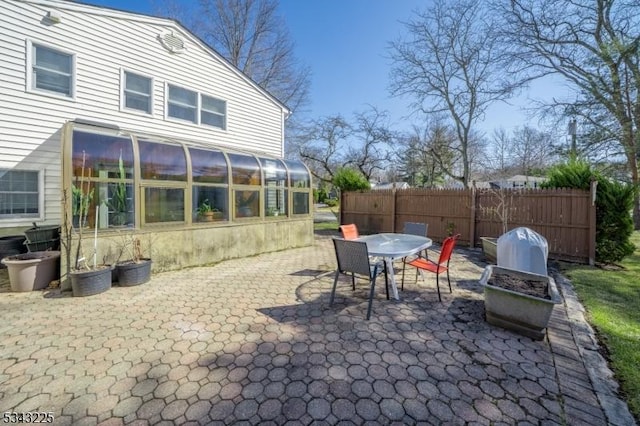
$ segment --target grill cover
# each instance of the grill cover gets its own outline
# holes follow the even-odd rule
[[[498,266],[547,276],[547,268],[548,246],[547,240],[543,236],[528,228],[524,227],[519,227],[508,232],[499,237],[497,243],[497,262]]]

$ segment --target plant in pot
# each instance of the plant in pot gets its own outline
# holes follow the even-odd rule
[[[554,305],[561,302],[554,280],[547,273],[548,242],[543,236],[528,228],[518,227],[500,236],[498,249],[499,265],[487,265],[480,281],[484,287],[486,320],[491,324],[513,330],[535,339],[542,339]]]
[[[59,267],[60,251],[48,250],[50,251],[38,251],[26,253],[19,253],[4,257],[0,262],[7,267],[11,289],[13,292],[25,292],[44,289],[53,281],[59,277]]]
[[[494,206],[480,207],[480,209],[486,214],[498,219],[501,225],[501,234],[507,233],[508,225],[512,213],[513,197],[513,190],[493,189],[488,192],[496,202]],[[486,260],[491,263],[497,263],[497,237],[480,237],[482,244],[483,253]]]
[[[63,189],[63,212],[62,243],[66,258],[66,276],[70,279],[73,296],[87,296],[101,293],[111,288],[111,265],[97,264],[97,232],[99,208],[96,209],[95,225],[93,247],[93,260],[88,262],[83,253],[84,226],[79,226],[76,230],[72,225],[67,209],[68,193]],[[87,169],[89,173],[85,174],[86,153],[83,152],[81,172],[77,189],[72,196],[73,205],[77,201],[79,224],[86,224],[94,192],[90,181],[86,178],[91,175],[91,168]]]
[[[115,278],[120,286],[135,286],[149,281],[151,274],[151,259],[143,256],[140,239],[134,233],[123,236],[122,244],[120,254],[122,254],[126,251],[129,255],[129,259],[122,261],[117,261],[115,265]]]
[[[81,216],[81,211],[88,212],[89,205],[90,205],[93,199],[94,193],[94,188],[90,189],[86,196],[82,194],[81,188],[72,183],[72,211],[73,227],[77,228],[86,226],[86,219],[84,222],[81,220],[82,214]]]
[[[279,216],[279,211],[277,208],[271,207],[266,210],[266,216]]]
[[[110,199],[108,203],[111,217],[110,224],[114,226],[122,226],[127,224],[128,220],[127,215],[128,217],[127,193],[125,180],[126,178],[126,174],[122,157],[122,152],[120,155],[118,167],[118,174],[119,182],[114,184]]]
[[[199,221],[203,221],[208,222],[216,220],[221,220],[223,217],[223,213],[217,208],[211,205],[208,199],[205,199],[199,206],[197,210],[198,216]]]
[[[201,202],[197,209],[198,217],[200,221],[213,221],[214,214],[213,209],[208,199],[205,199],[205,200]]]
[[[555,281],[552,277],[488,264],[479,282],[484,286],[485,308],[486,322],[500,327],[512,330],[536,340],[541,340],[550,319],[554,305],[561,302]]]

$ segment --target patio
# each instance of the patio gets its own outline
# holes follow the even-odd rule
[[[571,287],[560,277],[556,278],[566,303],[556,306],[546,340],[537,342],[485,323],[483,293],[477,281],[484,266],[478,251],[456,249],[452,262],[453,295],[444,290],[442,303],[438,302],[433,275],[427,277],[427,284],[407,282],[400,301],[384,300],[384,285],[378,285],[371,321],[364,321],[368,286],[362,281],[353,294],[347,277],[339,284],[337,303],[328,307],[335,263],[330,235],[316,235],[315,246],[223,262],[215,265],[156,274],[150,282],[136,287],[115,287],[103,294],[79,299],[57,290],[11,294],[5,269],[0,274],[0,412],[53,412],[56,424],[217,424],[247,423],[252,424],[416,424],[466,423],[489,424],[635,424],[625,405],[615,394],[617,386],[604,362]]]

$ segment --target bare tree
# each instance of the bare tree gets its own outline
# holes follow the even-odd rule
[[[499,128],[494,130],[491,141],[490,148],[487,153],[488,163],[491,169],[499,174],[503,174],[506,172],[512,161],[511,147],[512,141],[508,132],[503,128]]]
[[[616,141],[625,160],[633,184],[639,184],[638,161],[640,154],[640,11],[637,0],[502,0],[506,21],[505,34],[512,42],[515,57],[536,76],[559,73],[574,88],[577,101],[555,100],[554,104],[567,114],[579,116],[600,132],[599,141]],[[640,229],[640,195],[636,195],[634,207],[634,220],[636,229]]]
[[[340,168],[351,168],[356,169],[363,174],[366,179],[370,179],[375,175],[387,168],[389,164],[390,152],[389,145],[395,140],[396,136],[387,123],[387,112],[371,107],[368,111],[355,113],[355,125],[339,115],[327,117],[312,121],[308,125],[298,128],[296,134],[291,137],[292,143],[297,149],[298,155],[310,168],[315,177],[329,184],[333,179],[335,172]]]
[[[493,30],[494,19],[488,15],[488,10],[482,8],[481,2],[470,0],[458,0],[452,1],[436,0],[431,8],[423,12],[416,12],[414,19],[405,24],[409,38],[391,43],[391,56],[393,61],[391,93],[395,95],[408,95],[414,98],[412,106],[415,111],[430,114],[446,113],[452,121],[459,141],[462,167],[461,173],[453,176],[467,186],[469,182],[471,168],[470,147],[474,126],[492,103],[508,99],[518,86],[509,80],[510,74],[505,72],[503,50],[498,44],[499,40]]]
[[[514,130],[511,147],[512,165],[520,174],[527,175],[540,171],[552,163],[554,151],[553,140],[549,133],[543,132],[528,126],[524,126]]]
[[[199,7],[189,8],[183,3],[177,0],[155,0],[156,10],[163,15],[182,21],[192,31],[215,49],[224,57],[254,81],[294,111],[301,109],[308,103],[310,82],[310,69],[299,64],[295,56],[294,45],[284,21],[278,14],[278,0],[199,0]]]
[[[350,145],[346,158],[347,163],[355,167],[369,180],[378,172],[382,172],[389,164],[391,156],[390,147],[396,137],[388,123],[388,113],[385,111],[381,111],[374,107],[370,107],[369,111],[356,113],[355,118],[354,133],[357,143]]]
[[[345,158],[345,151],[346,139],[353,133],[352,126],[342,116],[336,115],[315,120],[306,126],[300,128],[292,139],[298,150],[299,156],[309,167],[314,177],[326,183],[332,183],[335,171],[346,164]]]
[[[413,133],[405,137],[403,142],[399,144],[396,153],[397,160],[400,165],[400,170],[404,178],[409,181],[412,185],[430,188],[436,187],[444,182],[453,169],[456,157],[454,145],[457,139],[453,130],[440,122],[435,122],[425,127],[413,126]]]

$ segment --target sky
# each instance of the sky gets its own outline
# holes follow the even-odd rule
[[[403,23],[411,19],[414,11],[423,9],[428,6],[430,0],[280,0],[280,12],[287,25],[295,45],[297,59],[311,68],[310,104],[304,113],[304,117],[316,119],[340,114],[349,120],[357,112],[364,112],[372,105],[379,109],[388,111],[392,128],[396,130],[410,130],[413,124],[419,124],[421,117],[411,114],[409,107],[411,99],[392,97],[389,92],[391,62],[389,58],[389,43],[401,37],[404,31]],[[547,98],[567,91],[560,84],[551,82],[538,82],[509,104],[503,103],[496,104],[487,111],[484,121],[479,123],[478,128],[488,136],[499,126],[509,131],[524,125],[539,127],[538,121],[525,111],[532,103],[532,99]],[[95,4],[135,12],[153,14],[153,0],[80,0],[86,3]],[[195,0],[182,0],[186,4],[195,4]]]

